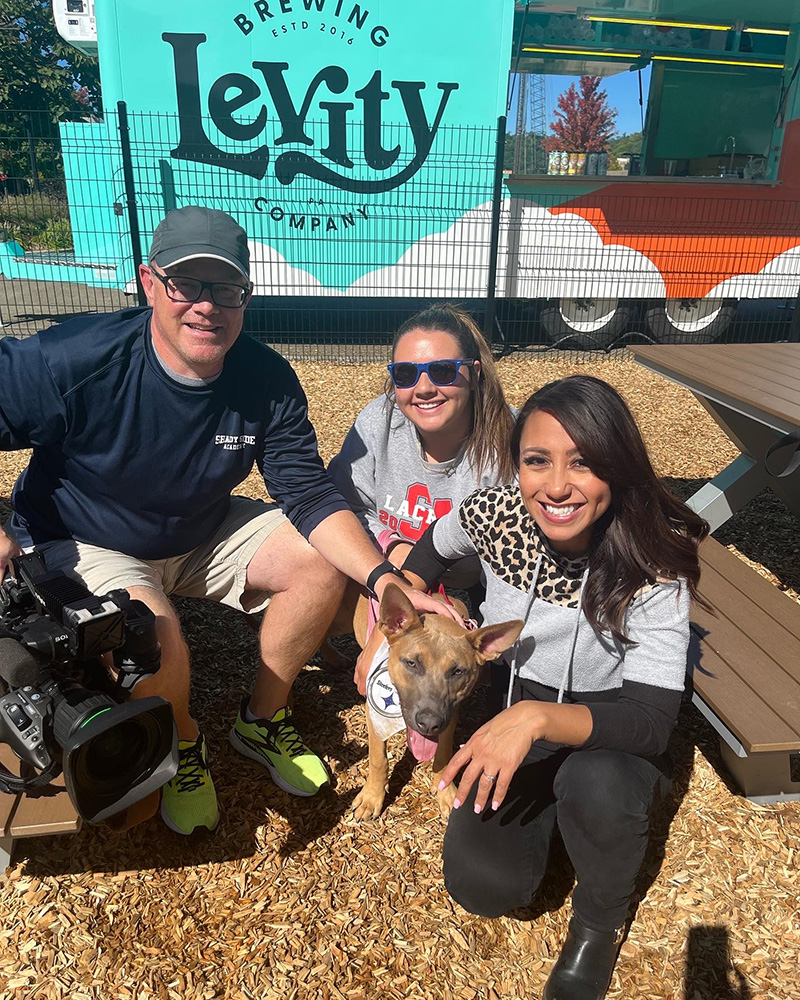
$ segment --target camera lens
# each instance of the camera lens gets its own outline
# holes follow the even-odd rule
[[[101,794],[111,788],[130,787],[136,784],[149,774],[155,764],[159,762],[160,732],[153,719],[147,715],[125,720],[83,744],[74,755],[71,762],[75,781],[79,787],[91,788],[95,794]]]
[[[161,698],[153,697],[133,700],[123,704],[98,704],[103,697],[93,695],[70,706],[63,701],[56,706],[54,722],[62,724],[53,728],[64,730],[69,722],[69,735],[60,742],[66,787],[79,815],[89,822],[100,822],[159,788],[176,774],[178,762],[177,735],[170,705]]]

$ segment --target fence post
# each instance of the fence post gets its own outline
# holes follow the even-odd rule
[[[31,175],[31,187],[33,192],[39,192],[40,188],[38,176],[38,164],[35,146],[33,120],[33,113],[28,111],[27,118],[26,131],[27,135],[29,163]]]
[[[487,286],[487,296],[483,331],[488,344],[493,344],[496,312],[496,286],[499,240],[504,154],[505,150],[506,116],[500,116],[497,123],[494,178],[490,240],[489,272]]]
[[[789,341],[795,343],[800,342],[800,287],[797,294],[788,336]]]
[[[123,173],[131,248],[137,291],[138,305],[143,306],[147,305],[147,301],[139,274],[139,266],[141,262],[141,246],[140,233],[135,198],[135,190],[126,101],[117,102],[118,121],[123,167]]]

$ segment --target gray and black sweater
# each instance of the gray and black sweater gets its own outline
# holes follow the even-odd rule
[[[642,756],[663,754],[679,710],[684,683],[689,635],[689,591],[685,580],[662,580],[640,588],[629,605],[624,618],[625,630],[635,645],[626,646],[592,626],[581,611],[581,594],[588,572],[588,557],[572,561],[553,551],[525,507],[517,484],[508,487],[483,489],[471,494],[457,509],[437,520],[411,552],[404,566],[431,585],[452,562],[476,553],[486,577],[486,599],[481,609],[486,625],[519,618],[525,622],[519,641],[505,656],[511,665],[516,697],[585,704],[592,713],[593,730],[581,749],[616,749]]]

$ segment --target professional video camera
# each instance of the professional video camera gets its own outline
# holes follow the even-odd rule
[[[49,784],[63,769],[67,790],[80,817],[90,822],[100,822],[154,791],[174,776],[178,765],[177,735],[170,705],[163,698],[151,697],[124,702],[137,682],[159,670],[160,648],[156,635],[154,615],[143,602],[132,600],[124,589],[96,597],[83,585],[62,573],[48,571],[40,554],[35,552],[12,560],[13,569],[0,586],[0,743],[8,744],[22,763],[20,778],[0,765],[0,791],[14,793]],[[116,681],[100,654],[113,651]]]

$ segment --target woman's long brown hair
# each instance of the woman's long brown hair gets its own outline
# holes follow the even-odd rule
[[[686,578],[691,596],[705,604],[697,591],[700,573],[697,545],[708,533],[708,524],[662,484],[655,473],[639,428],[622,396],[609,384],[591,376],[573,375],[545,385],[527,400],[515,424],[511,442],[513,460],[519,469],[521,435],[529,415],[543,410],[554,417],[572,439],[593,473],[611,486],[611,508],[597,521],[590,557],[590,569],[581,603],[587,619],[599,630],[609,632],[620,642],[631,643],[624,629],[624,614],[636,591],[645,584],[661,579]]]
[[[392,347],[392,355],[403,336],[414,330],[441,331],[453,336],[459,344],[460,358],[480,361],[480,372],[476,375],[473,368],[468,371],[472,390],[472,423],[465,455],[478,476],[494,467],[499,475],[498,485],[514,482],[515,467],[508,445],[514,422],[505,398],[491,351],[476,323],[468,313],[456,305],[445,303],[432,306],[405,321],[394,336]],[[391,380],[387,384],[387,394],[392,395]]]

